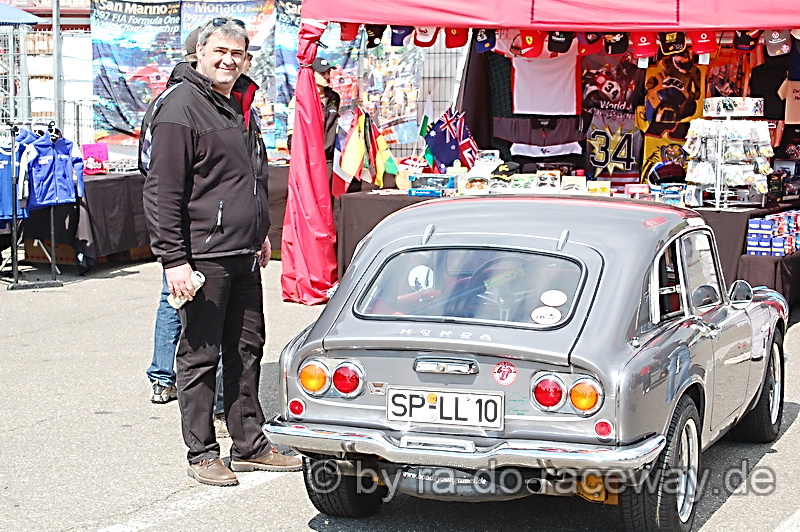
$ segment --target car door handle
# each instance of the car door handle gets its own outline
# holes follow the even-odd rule
[[[718,337],[720,332],[720,328],[718,325],[711,323],[706,323],[699,319],[694,319],[692,325],[695,329],[699,331],[704,337],[708,337],[714,339]]]

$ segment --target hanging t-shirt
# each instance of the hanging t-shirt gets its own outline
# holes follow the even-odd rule
[[[780,56],[767,56],[763,65],[753,68],[749,86],[749,97],[764,98],[764,118],[775,120],[783,120],[785,116],[785,102],[777,96],[777,92],[785,78],[789,63],[788,55]]]
[[[580,115],[581,107],[579,91],[580,81],[578,67],[579,59],[576,42],[565,54],[552,54],[545,51],[537,58],[526,58],[516,54],[520,47],[517,42],[520,38],[518,30],[501,31],[494,50],[512,59],[512,78],[513,112],[520,114],[557,115]]]
[[[702,116],[706,85],[707,65],[697,65],[697,55],[688,50],[679,54],[666,56],[655,65],[647,69],[645,108],[645,117],[648,122],[660,122],[665,123],[686,122]]]
[[[637,61],[630,52],[617,56],[610,56],[602,52],[584,56],[581,60],[582,72],[582,109],[609,109],[633,113],[636,107],[641,104],[644,89],[645,69],[638,68]]]
[[[800,81],[791,81],[787,78],[778,90],[778,95],[786,101],[785,122],[787,124],[800,124]]]
[[[639,183],[642,146],[642,133],[636,126],[634,114],[607,110],[595,110],[587,138],[587,176],[599,179],[610,179],[612,188],[622,191],[625,185]]]
[[[775,151],[775,159],[785,159],[800,160],[800,125],[785,125],[780,145]]]
[[[720,48],[712,59],[708,68],[708,78],[707,97],[743,97],[749,82],[751,72],[750,59],[750,54],[739,52],[730,48]]]
[[[585,114],[581,116],[559,117],[549,117],[513,118],[494,117],[493,126],[494,137],[511,142],[539,146],[551,146],[583,141],[586,137],[586,132],[592,117]]]
[[[573,154],[581,154],[583,150],[580,142],[572,142],[567,144],[540,146],[521,143],[515,143],[511,145],[510,150],[512,155],[539,158]]]

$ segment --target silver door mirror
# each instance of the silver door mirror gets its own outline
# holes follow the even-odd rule
[[[741,280],[737,280],[732,285],[729,292],[729,295],[732,306],[737,309],[742,309],[749,305],[752,301],[754,296],[752,287],[747,281]]]

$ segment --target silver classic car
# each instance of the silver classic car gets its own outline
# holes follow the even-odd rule
[[[629,530],[690,530],[700,492],[701,452],[729,431],[746,441],[769,442],[777,437],[782,421],[784,359],[782,341],[787,326],[788,304],[779,293],[740,281],[725,285],[712,232],[696,212],[651,202],[584,197],[504,196],[436,200],[414,205],[387,217],[360,243],[350,267],[318,320],[287,345],[280,358],[280,414],[264,426],[272,442],[289,446],[304,455],[304,479],[315,508],[331,516],[369,516],[394,494],[463,501],[500,500],[535,495],[574,495],[618,506]]]

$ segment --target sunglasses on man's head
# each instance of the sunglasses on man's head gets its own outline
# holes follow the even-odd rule
[[[224,17],[217,17],[213,19],[208,23],[216,27],[222,26],[228,22],[231,22],[243,28],[247,27],[241,19],[231,19]]]

